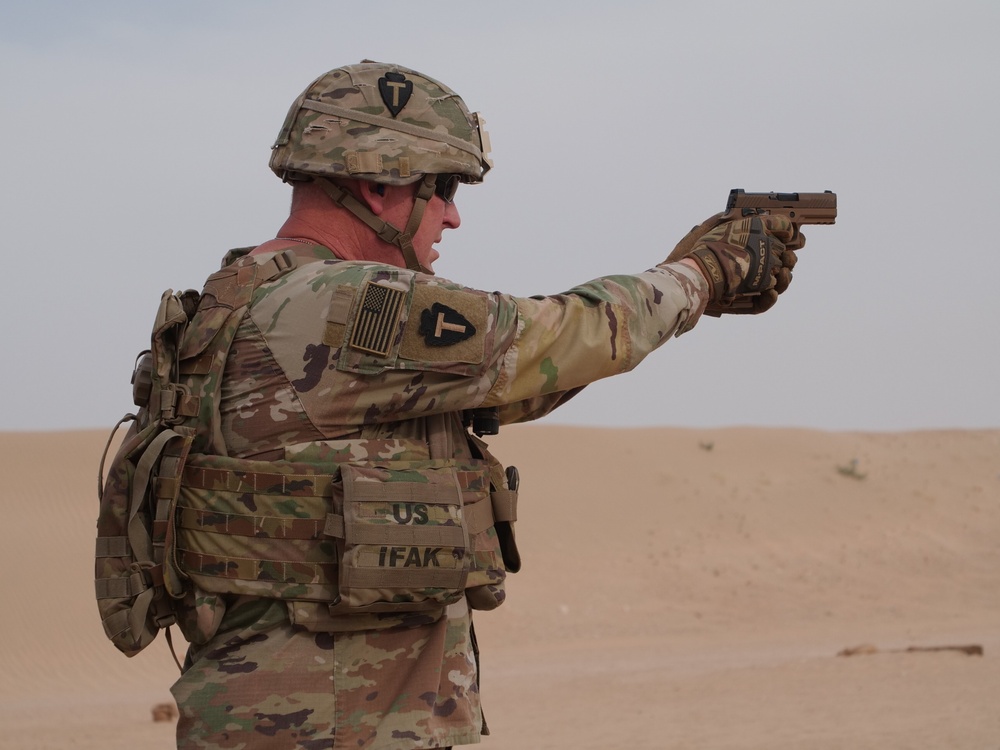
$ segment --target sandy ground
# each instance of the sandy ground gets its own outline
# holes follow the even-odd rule
[[[525,570],[509,579],[507,605],[476,620],[483,656],[482,692],[492,736],[483,739],[486,750],[715,748],[828,749],[942,748],[1000,750],[1000,431],[939,431],[881,434],[745,428],[609,430],[534,426],[509,428],[491,442],[498,456],[520,468],[522,480],[519,538]],[[0,748],[149,749],[173,747],[173,724],[152,722],[150,707],[167,700],[176,669],[162,638],[132,661],[120,655],[103,636],[92,595],[92,556],[98,458],[106,436],[95,432],[0,434],[3,481],[0,533]],[[906,649],[979,645],[984,654]],[[872,652],[845,658],[840,650],[864,645]]]

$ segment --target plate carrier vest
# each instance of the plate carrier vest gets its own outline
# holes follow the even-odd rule
[[[409,613],[435,619],[464,595],[473,609],[492,609],[504,602],[504,576],[521,568],[512,528],[516,519],[517,471],[503,468],[488,452],[484,442],[467,432],[462,414],[424,416],[428,444],[398,445],[406,460],[345,461],[323,441],[296,447],[294,460],[260,461],[228,457],[220,429],[219,394],[228,351],[256,289],[312,259],[285,251],[259,263],[244,248],[229,252],[222,269],[209,277],[202,293],[164,291],[155,321],[150,349],[140,354],[133,375],[133,396],[139,412],[125,415],[114,428],[101,462],[98,491],[100,501],[95,562],[96,595],[106,635],[129,657],[144,649],[160,630],[178,622],[178,610],[192,605],[194,591],[286,599],[292,621],[315,630],[348,630],[394,626]],[[126,422],[130,426],[105,476],[105,460],[116,432]]]

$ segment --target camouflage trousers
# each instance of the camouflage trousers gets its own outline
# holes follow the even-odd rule
[[[414,628],[346,633],[315,633],[290,625],[282,602],[255,600],[267,608],[262,616],[220,633],[208,645],[190,651],[185,671],[171,689],[181,713],[176,735],[178,750],[338,750],[343,747],[361,750],[404,750],[479,743],[482,723],[476,666],[470,641],[468,608],[450,612],[435,623]]]

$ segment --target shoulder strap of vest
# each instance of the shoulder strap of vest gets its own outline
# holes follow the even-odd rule
[[[261,285],[274,280],[301,265],[322,258],[297,255],[290,249],[275,254],[263,262],[247,254],[241,255],[208,278],[179,350],[179,371],[185,391],[194,408],[187,408],[184,415],[192,420],[188,424],[196,429],[196,436],[192,452],[219,455],[228,455],[222,435],[218,403],[222,378],[230,348],[241,323],[247,312],[254,293]]]
[[[252,248],[242,248],[230,251],[224,260],[227,264],[208,278],[179,350],[179,372],[185,382],[185,390],[190,401],[183,415],[192,419],[187,424],[195,428],[196,434],[192,452],[228,456],[221,430],[221,420],[218,409],[221,382],[230,348],[257,288],[309,263],[335,259],[331,251],[321,246],[302,246],[277,252],[263,261],[248,253]]]

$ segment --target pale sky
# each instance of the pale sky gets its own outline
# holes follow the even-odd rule
[[[268,240],[286,216],[289,191],[267,168],[270,147],[291,102],[312,79],[327,70],[369,58],[412,67],[450,85],[487,119],[496,167],[481,186],[459,190],[462,227],[445,235],[437,274],[474,287],[523,295],[557,293],[597,276],[641,271],[661,261],[688,228],[723,208],[729,189],[838,192],[841,214],[835,227],[812,227],[790,290],[765,316],[704,319],[694,331],[665,345],[631,374],[593,385],[546,420],[550,423],[611,426],[788,426],[840,430],[1000,427],[998,176],[1000,172],[1000,4],[993,2],[748,2],[342,2],[63,2],[37,0],[0,7],[0,132],[5,150],[0,189],[4,249],[2,430],[110,427],[131,405],[130,372],[137,352],[146,347],[160,293],[166,288],[199,288],[228,248]]]

